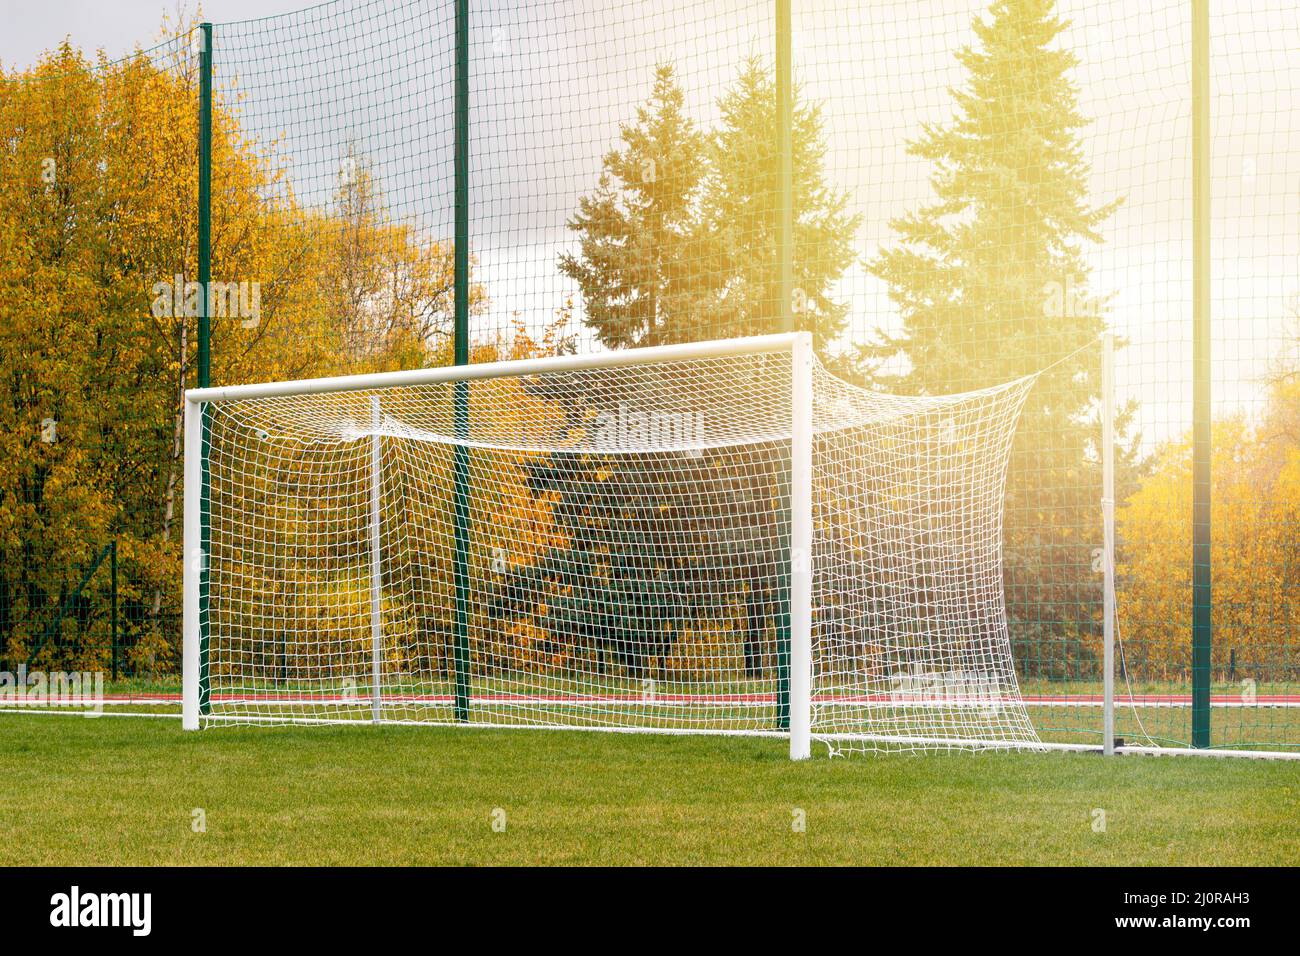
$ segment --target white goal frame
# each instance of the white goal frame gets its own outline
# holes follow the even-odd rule
[[[203,636],[201,632],[201,590],[205,566],[203,512],[206,496],[203,447],[205,408],[225,402],[441,383],[463,382],[534,374],[621,367],[726,356],[783,353],[791,356],[791,533],[789,581],[790,622],[789,749],[791,760],[807,759],[811,752],[812,619],[813,381],[814,359],[811,333],[801,332],[587,354],[371,374],[187,390],[185,394],[184,478],[183,729],[199,729]]]
[[[202,611],[206,572],[208,481],[205,443],[208,410],[226,403],[617,368],[736,356],[783,355],[790,359],[789,541],[786,600],[788,608],[788,669],[785,684],[788,724],[780,729],[705,729],[689,727],[573,726],[564,729],[603,731],[788,737],[790,759],[801,760],[810,757],[814,717],[812,604],[814,585],[814,378],[817,368],[810,332],[802,332],[606,352],[393,372],[186,390],[184,444],[183,680],[182,727],[196,731],[205,719],[226,720],[226,716],[211,714],[204,698],[207,642]],[[954,743],[962,749],[1001,749],[1102,752],[1106,754],[1229,757],[1300,760],[1297,752],[1140,746],[1115,739],[1117,644],[1114,509],[1114,339],[1106,334],[1102,339],[1102,534],[1104,543],[1102,744],[980,739],[963,739]],[[376,723],[382,721],[383,588],[378,560],[381,512],[379,497],[380,441],[371,439],[369,491],[369,558],[370,704]],[[954,740],[829,730],[815,734],[818,740],[856,740],[866,743],[926,747],[953,747]],[[556,729],[546,725],[475,722],[463,726]],[[275,720],[255,715],[244,720]],[[336,722],[327,718],[307,723]]]

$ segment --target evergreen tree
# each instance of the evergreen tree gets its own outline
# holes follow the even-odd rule
[[[773,79],[756,59],[743,64],[736,82],[719,101],[720,126],[706,137],[682,114],[684,98],[669,66],[658,66],[651,98],[621,132],[622,147],[607,154],[596,191],[583,199],[569,227],[580,234],[580,254],[561,256],[560,270],[580,283],[588,323],[606,346],[623,347],[778,332],[776,95]],[[585,636],[608,662],[633,678],[643,676],[649,659],[661,659],[686,623],[717,613],[716,594],[731,592],[744,620],[743,666],[746,676],[760,677],[769,663],[762,652],[781,610],[782,582],[778,574],[744,583],[727,581],[728,567],[744,567],[745,528],[770,534],[772,501],[787,493],[788,466],[776,461],[724,468],[725,451],[700,456],[648,456],[631,468],[625,460],[592,455],[577,475],[573,461],[563,462],[566,487],[553,512],[566,541],[536,563],[509,572],[492,611],[499,616],[528,615],[527,594],[548,593],[545,630]],[[848,307],[831,299],[831,287],[852,261],[857,219],[844,211],[848,200],[825,183],[821,109],[796,102],[793,119],[795,321],[826,345],[843,327]],[[689,487],[709,488],[719,471],[733,475],[727,494],[732,505],[723,527],[690,497]],[[647,567],[644,560],[667,527],[671,541],[694,542],[668,567]],[[553,493],[557,463],[545,458],[530,465],[530,490],[540,498]],[[578,574],[608,582],[609,594],[575,594],[561,586]],[[649,624],[631,641],[618,609],[638,605]],[[734,545],[737,561],[729,562],[721,552]]]
[[[586,310],[586,321],[606,347],[622,347],[660,344],[673,340],[670,330],[688,324],[694,315],[697,253],[692,251],[692,200],[699,182],[704,139],[683,111],[684,97],[670,64],[658,65],[650,101],[638,108],[635,124],[621,126],[622,147],[607,152],[595,192],[582,198],[569,227],[580,234],[580,255],[562,254],[559,270],[579,283]]]
[[[681,339],[730,338],[780,331],[776,237],[778,206],[777,105],[774,79],[757,58],[744,63],[736,82],[719,101],[720,125],[708,141],[708,173],[702,185],[699,248],[709,255],[708,286],[711,293],[707,326],[693,335],[683,329]],[[823,165],[826,151],[820,104],[802,104],[796,87],[792,113],[794,237],[793,259],[796,327],[814,332],[818,348],[832,344],[844,327],[849,305],[832,299],[832,287],[853,261],[852,241],[860,220],[846,211],[847,196],[827,184]]]
[[[1005,524],[1009,607],[1025,673],[1047,677],[1073,673],[1079,646],[1061,638],[1076,635],[1097,599],[1099,576],[1091,571],[1091,549],[1098,544],[1097,404],[1100,398],[1099,348],[1087,349],[1103,329],[1104,301],[1090,289],[1084,245],[1101,241],[1097,229],[1119,202],[1093,206],[1088,193],[1088,168],[1078,133],[1086,124],[1069,71],[1078,63],[1074,53],[1053,46],[1066,25],[1055,13],[1053,0],[994,0],[988,18],[977,17],[973,25],[978,44],[956,53],[968,76],[963,87],[954,91],[957,109],[953,121],[926,127],[909,152],[932,162],[935,201],[892,222],[901,242],[868,264],[871,272],[886,282],[903,320],[899,334],[883,334],[862,352],[876,382],[901,391],[932,394],[982,387],[1028,374],[1061,359],[1039,382],[1026,405],[1009,470]]]

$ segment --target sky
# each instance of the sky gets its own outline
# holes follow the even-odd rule
[[[474,0],[475,249],[493,306],[486,321],[499,328],[513,314],[544,318],[575,290],[555,269],[556,250],[573,242],[563,223],[599,173],[600,160],[647,91],[652,66],[668,58],[678,66],[692,116],[705,126],[716,120],[716,100],[744,56],[770,51],[769,0],[548,0]],[[1117,368],[1121,397],[1141,401],[1147,441],[1177,436],[1190,420],[1190,125],[1188,0],[1061,0],[1060,11],[1073,22],[1062,43],[1076,53],[1081,112],[1094,119],[1083,135],[1094,201],[1123,200],[1103,229],[1105,243],[1088,252],[1098,294],[1109,296],[1111,324],[1129,341]],[[432,24],[402,18],[403,5],[345,0],[291,17],[218,27],[218,71],[242,89],[247,125],[268,140],[286,133],[297,163],[291,173],[300,196],[326,203],[347,142],[367,141],[385,156],[387,195],[431,233],[447,231],[450,36],[435,0]],[[1283,319],[1300,308],[1300,57],[1300,10],[1292,0],[1212,4],[1215,398],[1219,414],[1262,406],[1262,379],[1288,342]],[[951,88],[963,79],[953,51],[973,39],[970,21],[987,4],[975,0],[804,0],[795,4],[795,61],[809,98],[825,102],[828,177],[847,192],[863,223],[855,245],[860,257],[838,289],[850,301],[854,339],[898,323],[886,289],[860,265],[893,240],[892,220],[930,199],[930,167],[906,151],[924,121],[943,122],[953,114]],[[70,33],[74,44],[119,56],[157,39],[163,14],[178,7],[158,0],[0,0],[0,63],[22,66]],[[207,0],[202,16],[219,24],[299,11],[305,0]]]
[[[178,3],[152,0],[0,0],[0,62],[7,66],[27,65],[42,51],[57,44],[68,35],[74,44],[88,50],[103,49],[112,60],[130,52],[138,45],[148,46],[157,35],[165,12],[175,13]],[[208,0],[203,5],[204,16],[213,21],[242,20],[288,12],[306,5],[305,0]],[[179,8],[192,13],[197,7],[196,2],[181,3]]]

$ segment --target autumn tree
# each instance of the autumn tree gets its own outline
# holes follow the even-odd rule
[[[63,599],[69,584],[60,569],[88,553],[116,517],[98,489],[111,481],[111,471],[97,454],[103,432],[97,388],[111,375],[112,365],[93,349],[96,341],[110,333],[105,314],[107,302],[99,271],[100,238],[84,225],[96,219],[101,207],[100,132],[85,120],[98,112],[99,90],[78,56],[66,43],[42,59],[27,75],[7,74],[0,83],[0,197],[0,235],[5,253],[0,259],[0,648],[25,651],[38,634],[31,617]],[[43,421],[53,420],[57,441],[43,441]]]
[[[1213,503],[1212,563],[1214,571],[1212,674],[1215,681],[1291,682],[1300,678],[1294,657],[1294,622],[1300,610],[1300,429],[1300,388],[1295,381],[1278,380],[1271,385],[1263,415],[1254,423],[1242,412],[1215,422],[1212,427],[1211,496]],[[1188,434],[1162,445],[1152,458],[1150,473],[1117,513],[1119,579],[1123,596],[1119,608],[1127,671],[1138,680],[1160,684],[1185,683],[1191,680],[1191,651],[1186,626],[1191,578],[1192,440]]]
[[[1295,622],[1300,615],[1300,316],[1291,315],[1281,347],[1275,351],[1257,415],[1242,409],[1211,424],[1211,467],[1213,603],[1212,680],[1234,683],[1254,679],[1258,688],[1300,679],[1294,653]],[[1191,680],[1191,648],[1186,638],[1187,600],[1191,582],[1193,443],[1189,433],[1163,443],[1151,457],[1147,474],[1117,512],[1118,568],[1123,598],[1119,605],[1127,667],[1139,681],[1183,684]]]
[[[7,252],[0,265],[0,651],[13,663],[29,653],[84,567],[110,539],[119,541],[128,665],[144,671],[171,671],[179,662],[179,510],[183,390],[194,385],[197,311],[188,293],[197,278],[197,74],[179,42],[113,63],[87,60],[66,43],[27,69],[0,77],[0,234]],[[213,318],[213,381],[234,383],[427,365],[447,360],[452,263],[451,245],[395,220],[362,154],[340,157],[339,198],[333,209],[300,206],[286,170],[239,128],[235,104],[219,97],[213,112],[212,279],[254,285],[261,291],[257,314]],[[87,621],[94,634],[76,634],[85,614],[70,625],[85,659],[60,663],[101,667],[107,662],[106,621]],[[93,581],[80,604],[101,603],[106,581]],[[43,420],[57,421],[57,441],[41,441]],[[472,309],[485,306],[482,288],[471,289]]]

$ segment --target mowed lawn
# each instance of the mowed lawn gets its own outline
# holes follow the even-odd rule
[[[0,865],[49,864],[780,864],[1076,864],[1240,865],[1300,863],[1300,763],[1065,754],[900,755],[790,763],[781,740],[405,727],[231,728],[184,735],[175,720],[1,714],[0,724]],[[200,809],[207,832],[193,830]]]

